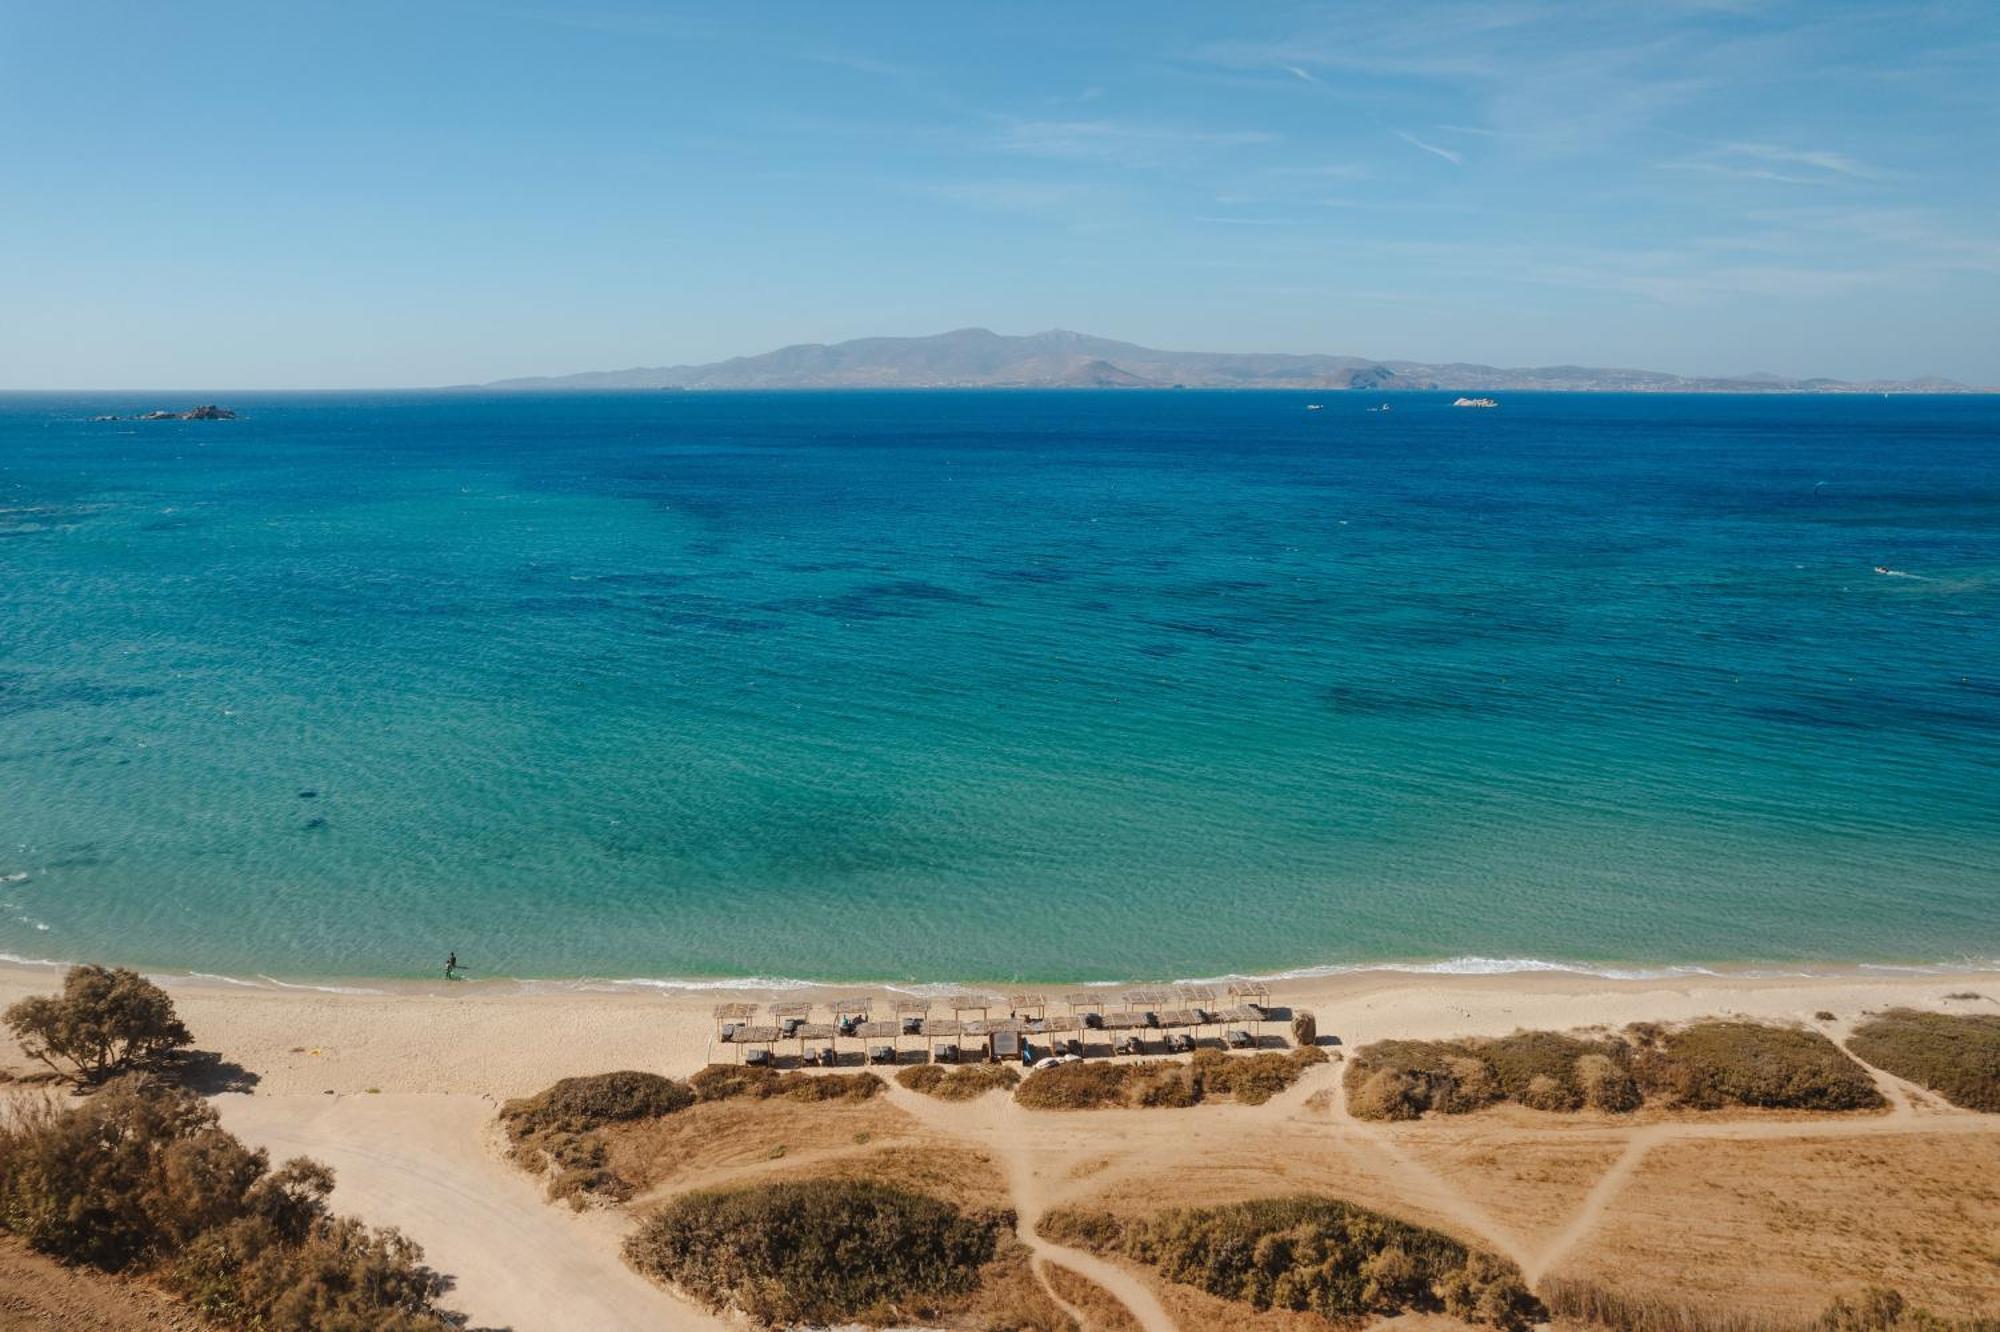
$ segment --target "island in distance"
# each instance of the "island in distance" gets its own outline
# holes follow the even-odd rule
[[[1239,388],[1398,390],[1736,392],[1868,392],[1939,393],[1983,391],[1942,379],[1855,382],[1820,378],[1790,379],[1765,374],[1708,378],[1635,370],[1566,366],[1514,369],[1459,363],[1436,364],[1316,354],[1186,352],[1160,350],[1062,330],[1015,337],[973,327],[925,337],[877,337],[830,344],[800,344],[759,355],[711,363],[502,380],[480,387],[503,390],[989,388]]]
[[[113,415],[102,415],[92,418],[98,421],[115,421],[123,419],[138,421],[200,421],[237,419],[237,412],[212,404],[204,404],[183,412],[159,410],[123,418]]]

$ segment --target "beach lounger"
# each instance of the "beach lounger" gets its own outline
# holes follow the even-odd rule
[[[803,1025],[803,1019],[797,1018],[785,1018],[781,1024],[781,1032],[783,1037],[789,1039],[796,1035],[799,1027]]]
[[[893,1064],[897,1062],[897,1052],[894,1046],[888,1045],[877,1045],[870,1050],[869,1059],[871,1063],[880,1064]]]
[[[1232,1048],[1240,1049],[1253,1048],[1256,1042],[1248,1031],[1241,1029],[1231,1029],[1226,1036],[1227,1044]]]
[[[1143,1053],[1143,1048],[1140,1041],[1133,1035],[1120,1035],[1114,1045],[1114,1053],[1118,1055],[1135,1055]]]
[[[912,1036],[922,1035],[923,1018],[915,1016],[906,1016],[902,1019],[901,1026],[902,1034]]]
[[[935,1062],[947,1064],[956,1064],[960,1062],[961,1054],[959,1047],[954,1044],[946,1044],[937,1048],[934,1056]]]
[[[724,1023],[720,1030],[721,1041],[728,1043],[732,1041],[738,1028],[739,1024],[733,1023]]]
[[[1168,1037],[1168,1048],[1171,1053],[1191,1053],[1195,1047],[1194,1042],[1190,1036],[1185,1033],[1177,1032]]]
[[[763,1048],[754,1048],[746,1051],[744,1061],[746,1065],[756,1067],[766,1067],[772,1065],[772,1055],[770,1050]]]
[[[833,1046],[822,1047],[818,1052],[819,1063],[824,1067],[836,1067],[839,1062],[839,1055]]]
[[[1081,1016],[1082,1025],[1087,1029],[1095,1030],[1102,1029],[1104,1024],[1102,1015],[1097,1013],[1086,1013]]]

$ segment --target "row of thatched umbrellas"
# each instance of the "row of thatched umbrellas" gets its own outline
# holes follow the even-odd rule
[[[1114,1049],[1137,1052],[1142,1031],[1190,1032],[1195,1039],[1210,1025],[1223,1030],[1232,1044],[1255,1043],[1268,1016],[1269,988],[1259,981],[1229,983],[1220,996],[1213,986],[1193,985],[1133,989],[1114,994],[1107,989],[1080,990],[1060,996],[1063,1012],[1053,1013],[1049,997],[1035,992],[1005,995],[1006,1018],[992,1017],[1002,1001],[991,995],[962,993],[934,1001],[907,995],[889,1000],[852,995],[821,1002],[783,1001],[763,1005],[765,1021],[757,1022],[759,1006],[735,1001],[714,1007],[715,1038],[751,1063],[770,1063],[780,1042],[797,1041],[801,1063],[838,1062],[840,1039],[856,1039],[874,1062],[899,1062],[905,1038],[923,1040],[926,1058],[938,1058],[942,1040],[949,1059],[965,1057],[960,1044],[977,1043],[983,1058],[1017,1057],[1026,1037],[1069,1038],[1063,1043],[1081,1054],[1080,1033],[1099,1030],[1114,1034]],[[931,1017],[933,1008],[950,1011],[951,1017]]]

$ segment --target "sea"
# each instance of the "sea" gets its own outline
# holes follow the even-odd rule
[[[1119,982],[1397,967],[1483,971],[2000,967],[2000,396],[1505,395],[1489,410],[1427,392],[578,393],[0,394],[0,954],[17,959],[94,959],[275,984],[434,976],[451,950],[475,977],[586,984]],[[213,400],[236,421],[94,420]]]

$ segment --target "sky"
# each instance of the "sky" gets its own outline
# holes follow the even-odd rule
[[[1716,373],[2000,379],[2000,3],[1624,0],[1362,3],[640,3],[636,0],[0,0],[0,388],[421,386],[717,359],[793,343],[982,326],[1014,334],[1059,327],[1176,349],[1311,352],[1516,366],[1566,363]]]

